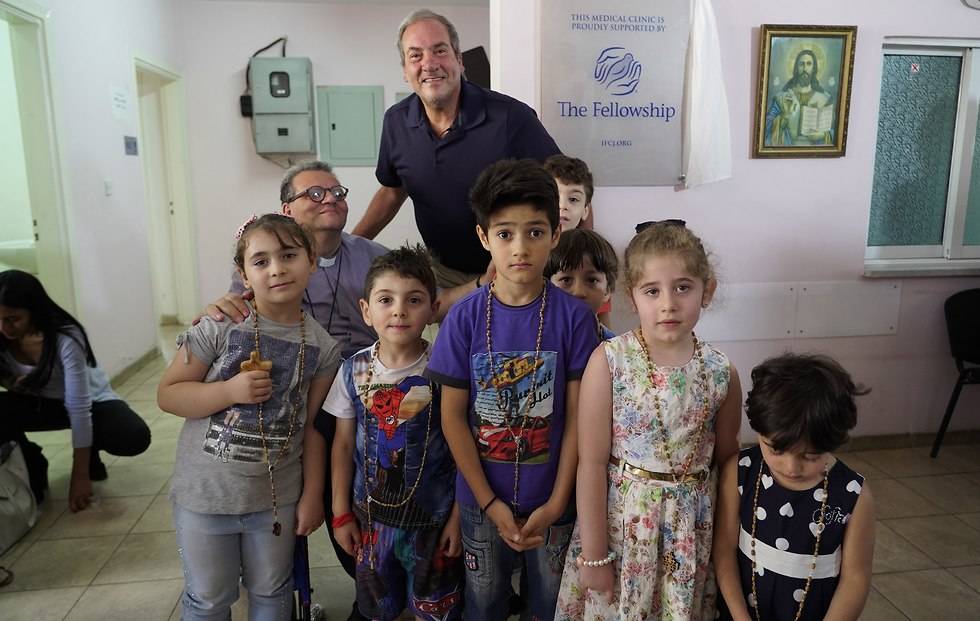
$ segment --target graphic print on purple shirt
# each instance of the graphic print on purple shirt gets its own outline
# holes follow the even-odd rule
[[[492,368],[490,357],[485,353],[474,355],[472,361],[477,390],[474,405],[477,433],[477,446],[481,460],[514,464],[515,456],[519,463],[547,463],[549,459],[551,420],[554,404],[555,371],[557,360],[557,352],[540,352],[535,362],[535,351],[493,352]],[[535,388],[535,396],[531,396],[531,389]]]
[[[537,370],[539,405],[530,411],[533,417],[524,433],[531,442],[521,449],[535,455],[521,457],[518,478],[518,514],[527,515],[548,500],[554,488],[565,425],[567,382],[581,379],[590,355],[598,344],[595,316],[586,304],[548,282],[548,292],[540,345],[540,366]],[[496,389],[489,388],[491,379],[486,351],[486,311],[487,289],[484,285],[453,305],[442,324],[425,373],[426,377],[442,385],[467,390],[469,394],[468,421],[477,443],[484,475],[495,494],[509,505],[514,501],[514,453],[516,444],[502,424],[504,416],[497,406]],[[492,342],[495,372],[507,395],[507,381],[518,376],[533,362],[542,297],[524,306],[508,306],[493,297],[492,322]],[[477,503],[461,472],[457,478],[457,500],[461,505],[476,507]],[[516,381],[519,396],[530,390],[532,378],[529,374]],[[507,459],[488,458],[487,453],[507,455]],[[481,425],[484,429],[486,444],[480,443]],[[531,429],[531,422],[546,428]],[[511,416],[518,427],[521,419]]]
[[[262,404],[265,441],[270,456],[278,454],[290,436],[290,419],[295,402],[306,402],[296,397],[299,386],[295,376],[299,373],[299,343],[292,342],[266,336],[260,336],[260,349],[262,358],[274,362],[270,374],[273,386],[297,386],[287,395],[273,390],[271,397]],[[224,462],[262,462],[264,458],[263,442],[258,423],[258,410],[256,404],[236,404],[211,416],[202,449],[216,460]],[[240,363],[247,360],[255,347],[254,336],[251,331],[233,330],[228,333],[228,354],[220,369],[220,379],[225,382],[240,373]],[[304,382],[307,386],[315,371],[320,348],[307,344],[305,350]],[[299,441],[297,431],[302,425],[303,412],[296,412],[297,417],[290,442],[292,450]]]

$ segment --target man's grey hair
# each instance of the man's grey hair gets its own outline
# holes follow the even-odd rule
[[[316,160],[312,160],[295,164],[287,169],[283,176],[280,187],[280,201],[285,204],[293,195],[294,189],[292,186],[293,179],[299,174],[306,171],[319,171],[333,174],[331,166],[325,162]]]
[[[449,34],[451,47],[458,58],[461,54],[459,36],[455,26],[444,16],[436,13],[428,9],[419,9],[407,16],[401,23],[399,27],[396,43],[399,53],[401,65],[404,66],[405,62],[405,57],[404,50],[402,46],[402,40],[405,30],[410,26],[418,22],[426,20],[433,20],[438,22],[445,26]]]

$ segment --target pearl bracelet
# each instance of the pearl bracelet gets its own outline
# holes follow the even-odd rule
[[[616,553],[610,550],[608,554],[605,558],[597,560],[586,560],[581,554],[577,557],[576,561],[579,566],[586,567],[603,567],[613,562],[616,558]]]

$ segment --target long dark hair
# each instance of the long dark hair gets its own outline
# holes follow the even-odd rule
[[[17,387],[22,388],[39,390],[48,382],[57,358],[57,336],[63,334],[75,340],[85,350],[88,366],[96,367],[96,360],[85,330],[78,321],[49,297],[40,281],[31,274],[18,270],[0,271],[0,306],[25,310],[29,312],[31,323],[36,331],[42,333],[43,339],[41,356],[34,370],[23,379]],[[13,370],[0,356],[0,378],[14,376]],[[0,336],[0,352],[8,350],[8,341]]]

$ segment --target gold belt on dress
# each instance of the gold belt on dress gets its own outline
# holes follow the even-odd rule
[[[622,471],[641,478],[658,481],[682,483],[701,483],[707,480],[710,473],[709,469],[702,470],[694,473],[689,473],[682,477],[669,473],[662,473],[649,471],[632,465],[625,461],[611,455],[608,463]]]

